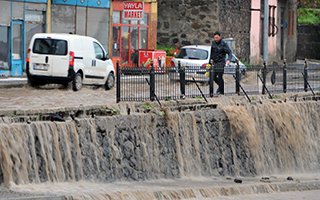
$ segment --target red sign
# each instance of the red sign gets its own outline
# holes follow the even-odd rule
[[[144,6],[143,2],[132,2],[126,1],[128,2],[123,2],[123,9],[124,7],[123,14],[123,18],[126,19],[142,19],[143,17],[144,10]]]

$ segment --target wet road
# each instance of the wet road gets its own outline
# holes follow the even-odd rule
[[[280,193],[266,194],[262,194],[246,195],[236,196],[226,197],[214,198],[217,200],[319,200],[320,198],[320,190],[315,190],[313,191],[291,192]]]
[[[53,85],[49,85],[39,89],[32,88],[27,86],[22,87],[10,88],[0,88],[0,110],[21,109],[36,109],[59,108],[63,107],[84,106],[103,105],[117,102],[116,101],[116,92],[115,88],[107,91],[102,88],[86,87],[82,88],[79,92],[75,92],[70,89],[66,89],[60,86]]]

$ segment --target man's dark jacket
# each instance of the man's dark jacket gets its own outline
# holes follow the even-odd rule
[[[226,62],[226,55],[228,55],[227,60],[231,61],[232,57],[232,52],[227,43],[223,40],[221,40],[221,41],[217,43],[218,42],[213,41],[211,47],[210,61],[213,60],[213,64],[221,64]]]

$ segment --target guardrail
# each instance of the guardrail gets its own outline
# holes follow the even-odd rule
[[[240,70],[239,63],[235,65],[237,67],[227,69],[214,67],[216,66],[204,68],[200,66],[183,66],[179,63],[177,67],[170,67],[163,69],[155,69],[152,63],[150,68],[144,68],[122,67],[117,63],[117,76],[116,74],[117,85],[116,98],[117,102],[124,101],[144,101],[148,100],[152,101],[157,100],[160,104],[160,100],[166,100],[190,98],[202,98],[206,99],[217,95],[214,91],[217,86],[214,81],[216,71],[221,70],[225,70],[224,78],[225,84],[225,95],[245,95],[250,102],[250,95],[267,94],[269,98],[273,98],[274,94],[293,92],[306,92],[311,91],[315,96],[315,91],[319,91],[320,87],[320,64],[308,64],[307,61],[303,64],[288,64],[285,62],[280,65],[273,65],[253,66],[249,67],[244,71]]]

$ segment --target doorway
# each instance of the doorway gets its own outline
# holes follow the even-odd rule
[[[148,33],[149,24],[148,26],[148,20],[149,15],[145,12],[143,19],[139,20],[127,20],[122,18],[122,11],[113,11],[113,21],[112,34],[113,38],[112,49],[112,57],[121,62],[119,63],[131,66],[138,66],[138,50],[147,49]]]
[[[24,22],[21,20],[11,20],[10,39],[10,76],[22,76],[23,72],[24,64],[24,53],[25,43],[24,45],[25,40],[24,27]]]

